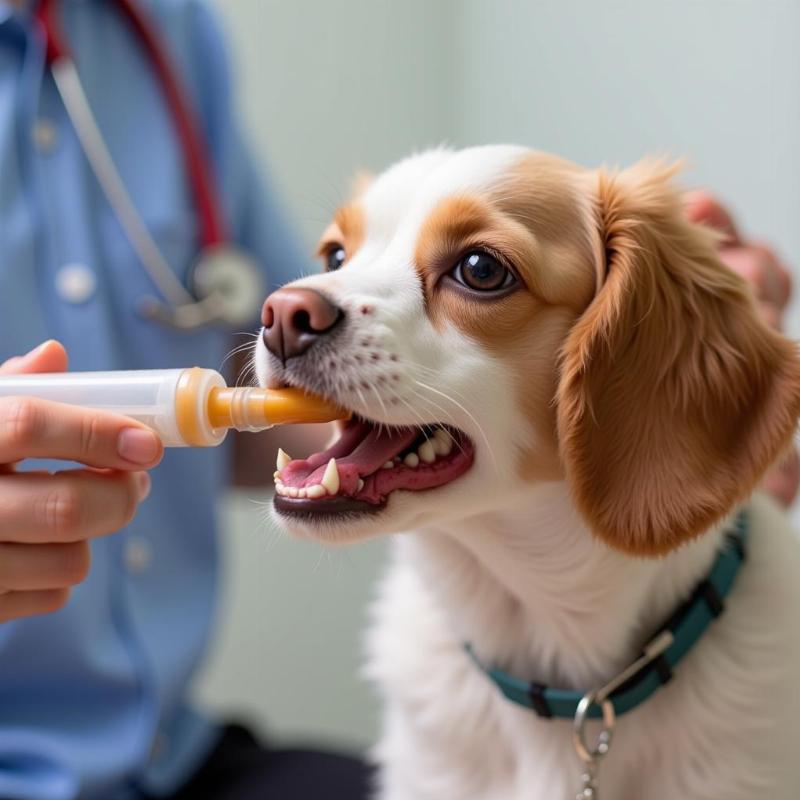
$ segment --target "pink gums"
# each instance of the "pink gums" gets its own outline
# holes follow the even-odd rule
[[[397,464],[391,469],[383,469],[383,465],[412,445],[419,435],[419,428],[386,428],[356,421],[346,427],[339,438],[331,447],[304,460],[293,460],[280,471],[280,480],[287,487],[303,488],[321,483],[325,470],[330,459],[335,457],[340,481],[339,495],[345,495],[372,503],[379,503],[395,489],[418,490],[433,488],[448,483],[467,471],[473,462],[474,451],[470,442],[465,438],[457,443],[452,453],[430,464],[421,463],[416,469]],[[359,480],[365,481],[362,490],[358,489]]]

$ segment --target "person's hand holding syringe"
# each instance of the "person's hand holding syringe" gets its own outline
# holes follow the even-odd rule
[[[220,444],[229,428],[256,432],[277,424],[329,421],[347,416],[339,408],[297,390],[271,390],[252,387],[227,388],[218,372],[201,369],[92,373],[66,373],[67,356],[61,344],[50,340],[28,354],[0,365],[0,621],[53,611],[65,605],[71,587],[85,579],[90,565],[89,540],[121,529],[130,522],[151,488],[147,471],[160,462],[164,446],[207,446]],[[13,465],[30,457],[82,463],[87,468],[48,472],[18,472]]]

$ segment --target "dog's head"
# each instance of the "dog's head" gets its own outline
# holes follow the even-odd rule
[[[589,171],[550,156],[510,146],[426,152],[404,160],[362,188],[352,202],[338,211],[318,248],[326,271],[294,282],[270,296],[264,308],[264,334],[255,351],[257,373],[262,384],[302,386],[334,400],[355,414],[328,451],[301,461],[278,460],[275,508],[283,523],[297,533],[342,539],[474,516],[522,501],[533,482],[566,480],[590,530],[614,547],[636,554],[660,554],[708,528],[749,492],[792,437],[800,407],[800,363],[794,346],[760,322],[747,285],[716,259],[714,234],[685,220],[680,194],[670,186],[671,169],[650,161],[621,172]]]

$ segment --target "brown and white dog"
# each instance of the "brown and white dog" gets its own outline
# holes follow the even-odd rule
[[[338,213],[319,246],[327,272],[296,281],[269,297],[255,360],[261,383],[297,385],[332,398],[355,414],[328,450],[301,461],[278,455],[275,516],[292,533],[334,543],[401,531],[376,605],[369,642],[368,675],[379,684],[386,703],[378,796],[384,800],[566,800],[575,796],[579,773],[568,720],[545,720],[505,699],[462,649],[469,641],[480,659],[528,680],[580,691],[598,687],[634,660],[645,641],[709,570],[719,548],[724,523],[743,502],[750,505],[749,553],[723,613],[676,669],[673,680],[617,723],[613,746],[599,773],[602,796],[616,800],[795,800],[800,794],[800,549],[775,505],[750,495],[767,468],[791,443],[800,410],[800,360],[795,346],[760,322],[747,286],[716,257],[714,234],[687,221],[669,167],[649,161],[620,172],[589,171],[548,155],[510,145],[418,154],[385,171]]]

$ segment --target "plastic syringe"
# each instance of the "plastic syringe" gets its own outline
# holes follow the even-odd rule
[[[138,420],[154,430],[166,446],[214,446],[221,443],[230,429],[255,432],[280,424],[323,422],[346,418],[349,413],[323,399],[294,388],[270,389],[255,387],[228,387],[222,375],[214,370],[195,367],[183,369],[11,375],[0,377],[0,396],[27,396],[116,413]]]

